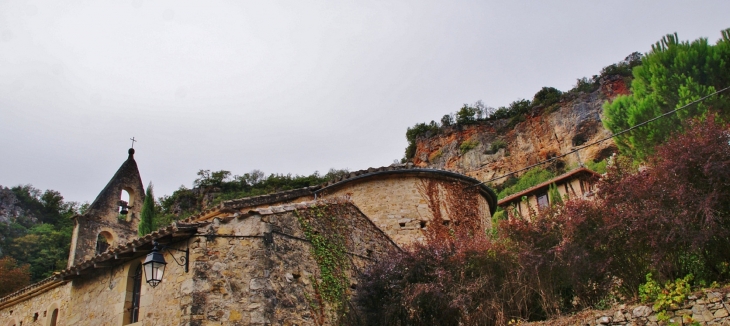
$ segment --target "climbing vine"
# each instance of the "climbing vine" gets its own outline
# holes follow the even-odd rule
[[[458,182],[440,182],[433,180],[421,180],[417,187],[420,194],[426,201],[433,218],[425,234],[430,243],[445,241],[449,242],[457,238],[457,233],[462,233],[466,236],[471,237],[478,234],[483,234],[482,214],[480,208],[478,188],[468,185],[464,185]]]
[[[329,304],[336,313],[335,319],[342,317],[347,311],[347,302],[349,295],[348,287],[349,283],[347,272],[349,268],[349,261],[346,248],[346,227],[343,221],[339,216],[346,214],[342,205],[334,204],[324,204],[301,211],[294,211],[307,240],[311,242],[311,252],[318,265],[320,274],[318,279],[312,276],[312,282],[315,292],[314,296],[307,296],[308,300],[313,311],[322,320],[324,316],[324,307],[325,303]]]

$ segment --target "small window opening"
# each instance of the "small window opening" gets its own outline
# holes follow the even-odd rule
[[[295,279],[299,279],[301,276],[301,274],[297,273],[292,273],[292,274],[294,278]]]
[[[38,320],[39,315],[36,311],[36,313],[34,313],[33,318],[33,320],[34,322]]]
[[[49,325],[52,326],[56,326],[57,322],[58,314],[59,310],[58,309],[54,309],[51,316],[51,321]]]
[[[109,233],[105,231],[100,233],[99,233],[97,237],[96,248],[96,254],[100,254],[104,252],[112,245],[112,241],[113,239],[110,233]]]
[[[549,206],[549,202],[547,193],[542,193],[537,196],[538,207],[541,208],[545,208]]]
[[[426,221],[420,221],[420,228],[422,228],[422,229],[426,227],[427,223]]]
[[[373,252],[371,249],[366,249],[366,255],[367,257],[371,257]]]
[[[354,284],[354,283],[350,285],[350,288],[354,290],[357,288],[357,284]]]
[[[132,302],[132,306],[130,312],[131,313],[130,320],[132,324],[138,322],[139,317],[140,301],[142,278],[142,266],[143,265],[139,264],[136,269],[133,279],[134,285],[133,283]]]
[[[444,226],[448,226],[450,223],[450,221],[448,220],[443,220],[442,223]]]
[[[406,223],[404,222],[402,222],[400,223],[399,224],[400,227],[405,227],[406,225]]]

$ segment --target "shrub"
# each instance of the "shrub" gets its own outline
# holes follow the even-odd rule
[[[479,145],[479,142],[475,140],[466,140],[460,144],[459,148],[462,155],[470,151],[475,148]]]
[[[418,123],[412,127],[407,128],[406,137],[408,144],[405,153],[405,158],[408,159],[412,158],[415,154],[416,150],[416,142],[417,138],[422,137],[428,137],[432,136],[436,134],[440,131],[440,126],[434,121],[432,121],[428,124],[422,123]]]
[[[560,101],[561,97],[563,93],[559,90],[555,88],[551,87],[544,87],[535,94],[532,103],[533,106],[537,106],[541,105],[547,107]]]
[[[551,179],[555,177],[555,174],[547,170],[538,167],[530,170],[520,177],[516,179],[513,179],[514,184],[506,186],[504,186],[504,189],[498,193],[498,198],[501,199],[529,188]],[[507,181],[504,182],[507,184]]]
[[[442,149],[439,149],[439,150],[432,152],[429,156],[429,162],[432,162],[442,157],[443,154]]]
[[[494,141],[493,141],[490,146],[490,150],[489,153],[496,153],[500,150],[499,149],[505,148],[507,147],[507,143],[504,140],[498,139]]]

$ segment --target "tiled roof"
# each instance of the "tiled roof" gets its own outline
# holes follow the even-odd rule
[[[581,174],[586,174],[592,177],[600,178],[600,174],[593,171],[584,167],[582,167],[568,172],[561,175],[532,187],[509,196],[501,200],[499,200],[498,205],[502,205],[513,201],[538,190],[549,187],[551,184],[562,181],[576,175]]]

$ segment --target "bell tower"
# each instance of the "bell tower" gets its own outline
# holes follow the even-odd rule
[[[137,228],[142,204],[144,200],[144,189],[140,175],[134,156],[135,150],[131,147],[128,152],[129,156],[89,207],[84,214],[74,216],[74,226],[68,263],[69,267],[103,252],[110,246],[126,242],[137,237]]]

